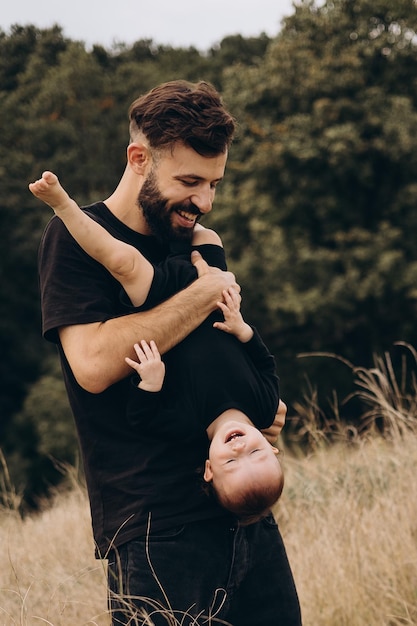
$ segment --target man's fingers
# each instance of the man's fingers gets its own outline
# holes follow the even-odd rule
[[[285,420],[286,416],[287,408],[286,404],[281,400],[280,400],[273,424],[267,429],[262,429],[262,432],[268,441],[272,444],[276,441],[281,432],[281,431],[285,424]]]
[[[199,277],[209,272],[210,268],[206,261],[203,258],[199,252],[195,250],[193,250],[191,254],[191,261],[196,268],[198,273]]]

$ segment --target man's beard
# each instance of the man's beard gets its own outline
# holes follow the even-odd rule
[[[194,228],[178,227],[173,227],[172,222],[172,214],[179,210],[197,215],[196,223],[200,217],[200,212],[198,208],[190,202],[174,204],[169,208],[167,207],[168,201],[161,193],[158,186],[155,172],[151,171],[143,184],[138,197],[138,203],[148,226],[153,235],[159,240],[163,242],[176,241],[180,240],[185,241],[191,241]]]

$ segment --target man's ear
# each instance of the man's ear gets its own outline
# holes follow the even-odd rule
[[[151,156],[149,148],[142,142],[133,142],[128,145],[127,150],[127,160],[129,164],[133,171],[137,174],[144,175],[151,162]]]
[[[213,477],[213,473],[211,468],[211,464],[209,459],[207,459],[205,463],[205,470],[204,475],[203,477],[206,482],[208,482],[212,481]]]

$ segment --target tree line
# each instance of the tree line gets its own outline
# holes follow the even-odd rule
[[[209,51],[156,45],[151,39],[107,49],[97,45],[88,51],[83,43],[65,38],[59,25],[49,29],[15,25],[7,33],[0,30],[0,223],[2,227],[1,281],[0,442],[12,479],[29,504],[62,476],[56,462],[76,463],[77,443],[54,348],[42,340],[36,264],[39,240],[51,213],[27,191],[27,184],[45,169],[53,169],[79,204],[87,204],[110,195],[123,171],[127,141],[127,109],[132,100],[160,82],[180,78],[213,82],[238,121],[238,134],[230,152],[225,179],[218,189],[214,210],[204,223],[221,233],[230,266],[241,282],[245,317],[257,326],[276,357],[283,399],[291,406],[315,387],[323,407],[329,406],[334,389],[341,400],[351,392],[351,371],[337,359],[299,356],[330,352],[355,365],[370,366],[374,355],[390,350],[397,341],[416,345],[417,254],[415,241],[417,232],[417,9],[414,0],[334,0],[321,3],[305,0],[297,4],[275,37],[227,37]],[[341,403],[342,419],[359,420],[362,408],[353,402]]]

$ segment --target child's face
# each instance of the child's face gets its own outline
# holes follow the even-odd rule
[[[232,493],[244,484],[254,484],[262,482],[277,481],[282,474],[282,470],[277,458],[278,450],[270,445],[259,430],[253,426],[236,421],[228,421],[215,434],[211,443],[209,453],[209,458],[206,463],[204,478],[207,482],[212,480],[215,488],[225,493]]]

